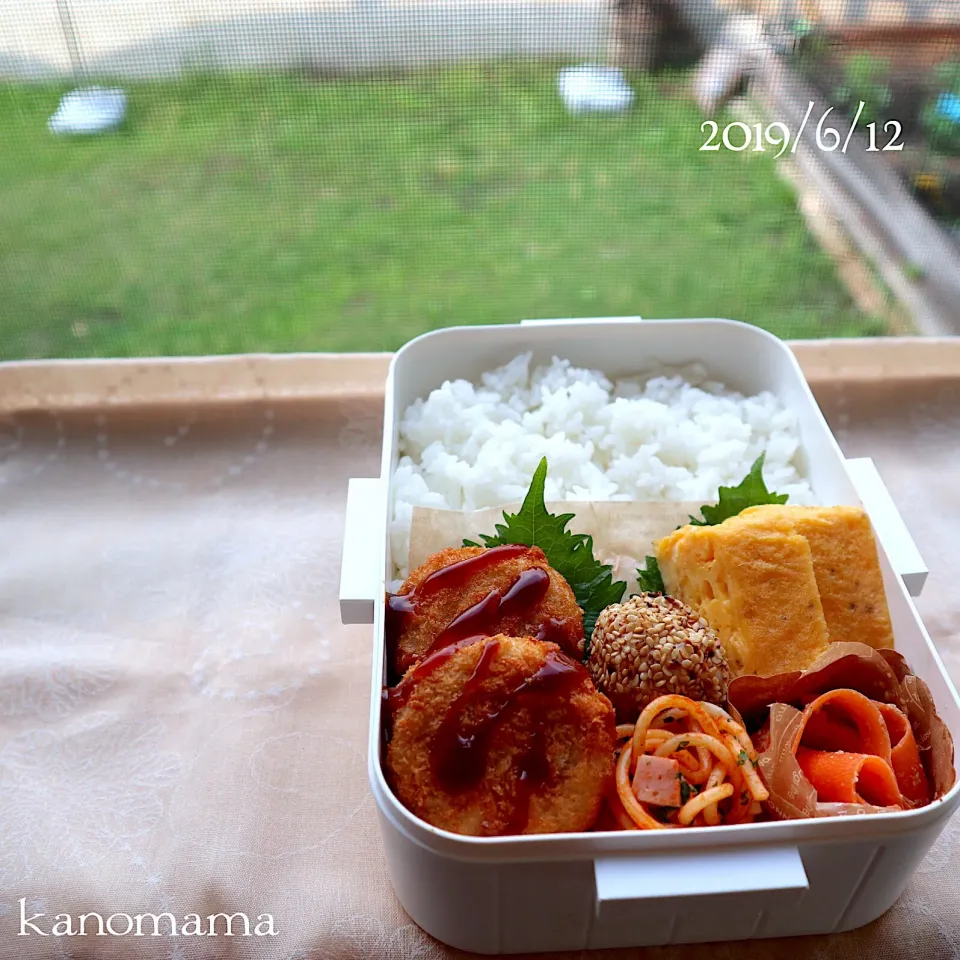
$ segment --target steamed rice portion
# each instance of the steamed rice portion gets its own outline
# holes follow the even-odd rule
[[[796,418],[771,392],[746,397],[710,379],[701,364],[612,382],[599,371],[576,368],[562,358],[532,369],[530,352],[482,376],[478,385],[464,380],[449,381],[409,406],[400,421],[399,460],[393,483],[394,500],[389,534],[399,577],[405,577],[413,506],[471,510],[521,501],[542,456],[549,460],[545,499],[577,501],[639,500],[715,501],[719,485],[739,484],[761,452],[766,454],[763,473],[769,488],[789,495],[791,504],[813,503],[812,490],[798,469],[799,433]]]

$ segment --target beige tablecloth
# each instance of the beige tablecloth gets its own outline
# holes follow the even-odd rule
[[[38,364],[0,368],[0,958],[192,959],[197,958],[429,958],[453,955],[413,925],[393,899],[366,777],[365,744],[370,676],[370,629],[340,626],[336,594],[346,479],[378,472],[384,358],[291,358],[168,363]],[[957,344],[802,345],[799,353],[845,451],[875,458],[932,571],[920,609],[956,681],[960,679],[960,595],[955,588],[960,524],[960,352]],[[661,960],[704,958],[960,958],[960,827],[955,822],[931,853],[900,903],[870,929],[828,938],[651,950]],[[51,933],[58,914],[115,916],[113,930],[125,931],[125,915],[172,912],[181,924],[190,914],[245,913],[262,936],[170,937],[97,935],[95,918],[82,936],[19,936],[22,909],[41,932]]]

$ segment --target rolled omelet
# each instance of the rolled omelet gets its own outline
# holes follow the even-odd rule
[[[765,676],[807,668],[832,642],[856,640],[877,648],[893,648],[893,638],[873,532],[864,510],[852,507],[791,507],[774,505],[751,508],[717,526],[684,526],[656,544],[658,562],[667,592],[696,609],[718,633],[734,676],[748,674]]]
[[[876,649],[893,649],[894,640],[875,538],[869,518],[863,509],[855,507],[760,506],[744,510],[739,519],[763,525],[769,523],[788,524],[791,531],[803,536],[810,546],[815,578],[831,642],[850,641],[865,643]]]
[[[745,524],[735,518],[716,526],[684,527],[657,543],[657,556],[666,591],[698,611],[716,631],[730,664],[731,676],[748,675],[766,676],[805,668],[827,649],[829,636],[815,580],[810,547],[805,538],[797,534]]]

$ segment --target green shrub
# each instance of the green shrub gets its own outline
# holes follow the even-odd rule
[[[851,116],[855,115],[861,101],[865,104],[860,119],[865,123],[886,121],[886,112],[892,104],[893,95],[889,82],[890,64],[888,60],[866,53],[861,53],[851,57],[845,62],[843,70],[843,82],[833,93],[838,106],[842,106]]]

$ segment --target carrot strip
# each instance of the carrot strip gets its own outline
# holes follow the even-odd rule
[[[818,713],[826,709],[831,716],[830,729],[835,729],[835,724],[846,722],[856,730],[859,737],[858,749],[848,752],[876,756],[889,763],[891,751],[890,738],[886,725],[876,703],[858,692],[850,689],[840,688],[822,694],[806,707],[793,746],[795,750],[804,743],[807,726]],[[820,742],[815,746],[828,747],[826,743]],[[816,744],[806,743],[812,749]],[[834,745],[828,749],[837,749]]]
[[[812,714],[806,724],[803,736],[803,743],[807,748],[831,751],[841,750],[852,753],[861,753],[865,752],[859,730],[856,725],[848,722],[846,717],[840,717],[830,713],[826,709]]]
[[[903,796],[913,804],[924,805],[930,802],[931,795],[929,782],[921,761],[919,749],[907,717],[894,705],[877,703],[878,707],[886,725],[891,739],[891,765]]]
[[[804,774],[816,790],[818,801],[885,806],[899,805],[901,801],[900,789],[893,771],[889,764],[878,756],[840,752],[828,752],[800,747],[796,752],[796,758]]]
[[[823,694],[806,707],[793,745],[794,751],[805,773],[817,791],[819,799],[826,802],[872,803],[879,806],[927,804],[930,799],[930,785],[922,764],[919,749],[907,718],[895,705],[874,702],[854,690],[838,689]],[[898,796],[893,796],[892,783],[897,785]]]

